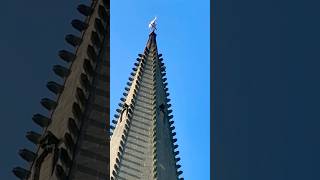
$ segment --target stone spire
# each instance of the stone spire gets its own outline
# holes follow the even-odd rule
[[[157,179],[160,180],[171,180],[184,179],[180,176],[183,172],[179,170],[180,166],[177,164],[180,159],[178,155],[177,147],[175,135],[173,123],[170,107],[171,107],[166,79],[165,67],[162,58],[162,54],[158,54],[156,39],[156,34],[153,30],[150,34],[143,54],[139,54],[139,56],[134,64],[133,71],[125,88],[124,96],[121,100],[111,127],[114,130],[111,132],[110,153],[110,174],[112,180],[132,180],[136,179],[151,180]]]
[[[74,52],[63,50],[59,51],[59,56],[68,65],[54,65],[53,72],[63,80],[63,84],[51,81],[47,83],[48,90],[57,95],[55,99],[43,98],[41,101],[42,106],[48,110],[48,115],[35,114],[32,119],[37,124],[43,128],[43,132],[40,133],[32,131],[27,132],[26,137],[37,146],[35,153],[24,148],[19,151],[20,156],[31,165],[25,168],[19,167],[14,168],[13,172],[19,179],[36,180],[78,180],[109,179],[109,137],[108,133],[109,125],[109,21],[109,1],[105,0],[93,0],[90,6],[82,4],[77,8],[80,13],[85,16],[85,20],[73,20],[71,23],[74,28],[79,31],[79,35],[66,35],[65,39],[67,43],[75,48]]]

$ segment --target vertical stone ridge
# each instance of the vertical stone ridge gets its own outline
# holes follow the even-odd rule
[[[53,69],[54,73],[61,77],[65,81],[63,85],[50,81],[47,85],[48,89],[58,96],[55,101],[44,97],[41,101],[42,106],[49,111],[49,117],[38,114],[33,116],[32,120],[43,128],[43,133],[41,134],[32,131],[27,133],[26,137],[32,142],[37,145],[37,151],[34,153],[28,150],[24,150],[19,151],[20,156],[29,162],[30,166],[28,170],[19,167],[13,168],[13,172],[19,179],[46,180],[72,179],[69,174],[77,157],[75,153],[77,149],[78,140],[83,126],[83,122],[87,121],[86,114],[92,107],[91,101],[93,87],[97,86],[95,82],[101,68],[102,64],[109,65],[107,42],[107,32],[108,26],[109,6],[106,0],[96,0],[92,2],[90,7],[82,4],[78,8],[79,12],[87,17],[85,21],[77,20],[73,20],[71,23],[74,28],[80,31],[81,37],[74,35],[67,35],[65,39],[67,43],[76,48],[75,53],[64,50],[59,51],[59,57],[70,66],[66,67],[59,65],[55,65]],[[108,103],[98,103],[103,109],[103,113],[108,113],[106,107]],[[106,72],[102,77],[107,82],[108,79]],[[105,160],[105,169],[110,161]],[[108,146],[106,141],[102,146]],[[104,115],[106,119],[109,116]]]
[[[109,179],[109,156],[108,158],[109,150],[109,138],[107,130],[109,127],[109,70],[109,21],[109,2],[102,0],[94,1],[95,5],[92,11],[89,12],[94,16],[88,22],[89,26],[87,30],[92,29],[88,32],[91,36],[90,37],[87,53],[88,57],[94,62],[96,63],[94,70],[89,70],[93,68],[86,68],[84,62],[84,70],[90,76],[91,86],[87,87],[90,97],[86,104],[86,108],[82,116],[82,121],[79,135],[77,141],[76,148],[73,156],[74,160],[67,179],[74,179],[78,180],[85,179]]]
[[[153,153],[153,179],[156,180],[158,179],[158,174],[157,153],[157,114],[157,109],[155,105],[153,108],[153,130],[152,139],[152,143],[153,149],[152,147]],[[157,64],[154,58],[154,54],[158,53],[157,52],[156,42],[153,42],[153,44],[150,44],[148,43],[146,50],[148,49],[148,45],[151,51],[151,57],[153,62],[152,65],[152,71],[154,72],[153,76],[153,80],[154,86],[155,87],[157,86],[156,79],[156,73],[155,75],[156,70],[156,66]],[[154,89],[153,93],[154,99],[155,102],[156,100],[156,89]],[[155,41],[155,38],[153,39],[152,37],[152,41],[154,41]],[[155,34],[153,35],[155,36]]]

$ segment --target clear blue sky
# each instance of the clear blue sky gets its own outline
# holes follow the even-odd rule
[[[149,33],[148,24],[154,16],[158,16],[158,23],[157,40],[159,53],[163,54],[164,62],[167,68],[168,85],[175,123],[181,159],[183,174],[186,180],[205,180],[210,179],[210,110],[210,67],[210,60],[209,7],[209,0],[197,1],[167,0],[137,1],[123,0],[125,1],[111,1],[111,40],[110,44],[111,48],[111,117],[114,114],[134,63],[138,53],[143,52]]]

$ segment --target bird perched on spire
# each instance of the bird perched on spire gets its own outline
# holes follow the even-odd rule
[[[156,21],[157,17],[155,17],[149,24],[149,28],[150,28],[152,32],[156,30],[157,30],[156,25]]]

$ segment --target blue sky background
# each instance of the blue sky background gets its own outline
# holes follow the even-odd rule
[[[149,33],[148,24],[156,15],[158,18],[158,23],[157,40],[159,53],[163,54],[164,62],[167,68],[168,85],[175,123],[183,173],[186,180],[205,180],[210,179],[210,111],[210,62],[209,7],[209,0],[197,1],[167,0],[137,1],[126,0],[122,1],[111,1],[111,39],[110,43],[111,51],[111,117],[114,114],[122,94],[132,68],[138,53],[143,52]]]

